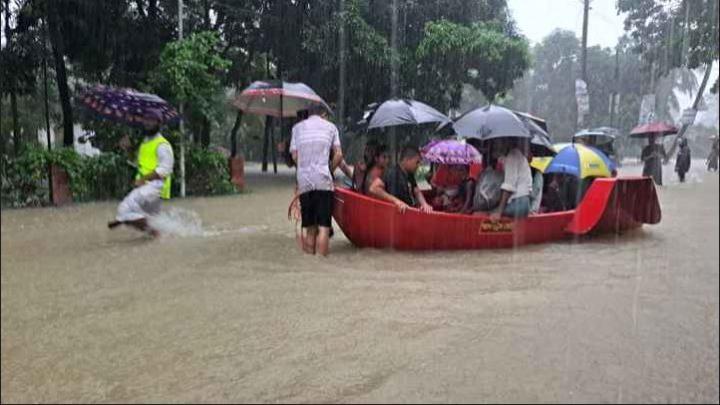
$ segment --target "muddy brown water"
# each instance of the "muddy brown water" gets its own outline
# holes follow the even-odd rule
[[[718,402],[719,254],[719,176],[695,169],[685,185],[672,181],[659,191],[664,215],[661,224],[619,236],[605,236],[504,250],[420,253],[355,249],[339,231],[331,244],[331,256],[325,260],[304,256],[296,250],[294,226],[285,218],[293,179],[287,171],[278,176],[249,173],[250,192],[239,196],[175,200],[164,207],[185,221],[181,231],[153,242],[128,229],[108,231],[104,225],[114,214],[116,202],[75,205],[70,207],[2,211],[1,402],[615,402]],[[633,166],[622,169],[629,174],[640,170]]]

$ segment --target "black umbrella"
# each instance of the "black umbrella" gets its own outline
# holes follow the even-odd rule
[[[418,125],[430,123],[446,123],[451,121],[448,117],[435,109],[419,101],[403,99],[395,99],[386,101],[375,108],[372,108],[366,111],[368,117],[363,119],[368,123],[368,129],[383,128],[404,125]]]
[[[485,141],[493,139],[506,137],[531,139],[532,135],[525,123],[511,110],[501,107],[493,105],[489,105],[484,107],[472,110],[462,115],[459,119],[454,122],[453,126],[457,134],[462,137],[471,138],[475,138]]]

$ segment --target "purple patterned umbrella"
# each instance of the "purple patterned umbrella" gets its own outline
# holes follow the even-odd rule
[[[481,154],[471,145],[455,140],[436,140],[429,143],[421,149],[422,156],[427,161],[432,163],[458,165],[468,165],[472,163],[479,163],[481,160]]]
[[[168,124],[178,121],[180,117],[177,111],[164,100],[156,95],[147,93],[143,93],[127,88],[118,88],[102,85],[97,85],[84,90],[77,98],[80,104],[88,110],[102,118],[132,126],[141,127],[146,123],[158,122],[162,124]]]

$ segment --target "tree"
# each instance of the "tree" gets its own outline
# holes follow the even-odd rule
[[[166,45],[160,56],[160,62],[150,75],[151,84],[147,85],[174,105],[188,104],[189,108],[189,114],[198,116],[205,120],[218,121],[218,106],[222,106],[224,99],[224,94],[219,74],[223,73],[230,65],[229,61],[220,56],[218,48],[219,38],[216,33],[207,31],[193,34],[186,39],[172,42]],[[203,146],[207,147],[209,143],[209,137],[203,140]]]
[[[434,100],[437,106],[445,107],[458,107],[463,83],[468,83],[480,91],[491,102],[511,88],[515,80],[520,77],[529,65],[529,54],[527,41],[521,37],[506,36],[498,23],[476,23],[470,26],[465,26],[445,21],[427,23],[424,37],[417,50],[421,73],[425,78],[433,80],[449,98],[448,102],[440,104],[440,100]],[[433,94],[420,88],[419,93]]]

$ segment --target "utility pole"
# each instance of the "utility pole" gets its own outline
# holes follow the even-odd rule
[[[179,106],[180,121],[179,125],[180,137],[180,175],[181,179],[180,186],[180,195],[183,199],[186,195],[186,187],[185,164],[185,136],[184,129],[183,106],[182,101]],[[183,41],[183,0],[178,0],[178,39]]]
[[[391,51],[391,98],[398,98],[398,60],[399,58],[397,46],[398,16],[398,0],[392,0]],[[392,162],[395,163],[397,160],[397,134],[396,127],[390,127],[390,145]]]
[[[43,69],[44,91],[45,122],[46,124],[46,136],[48,153],[52,150],[52,142],[50,130],[49,107],[48,82],[47,71],[47,22],[43,20]],[[52,168],[50,164],[48,166],[48,178],[49,200],[52,204],[54,199],[53,190],[53,183]]]
[[[339,13],[340,17],[339,38],[339,85],[337,110],[339,127],[342,135],[344,130],[345,118],[345,95],[346,65],[345,67],[346,59],[346,48],[345,13],[345,0],[339,0]]]
[[[619,44],[616,48],[615,62],[614,81],[613,90],[611,94],[610,107],[610,126],[613,127],[615,119],[615,113],[619,103],[619,98],[618,96],[620,88],[619,79],[619,52],[620,48]]]
[[[590,4],[590,0],[584,0],[583,21],[582,46],[582,74],[581,79],[587,83],[587,72],[586,68],[587,60],[587,45],[588,25],[588,21]]]

